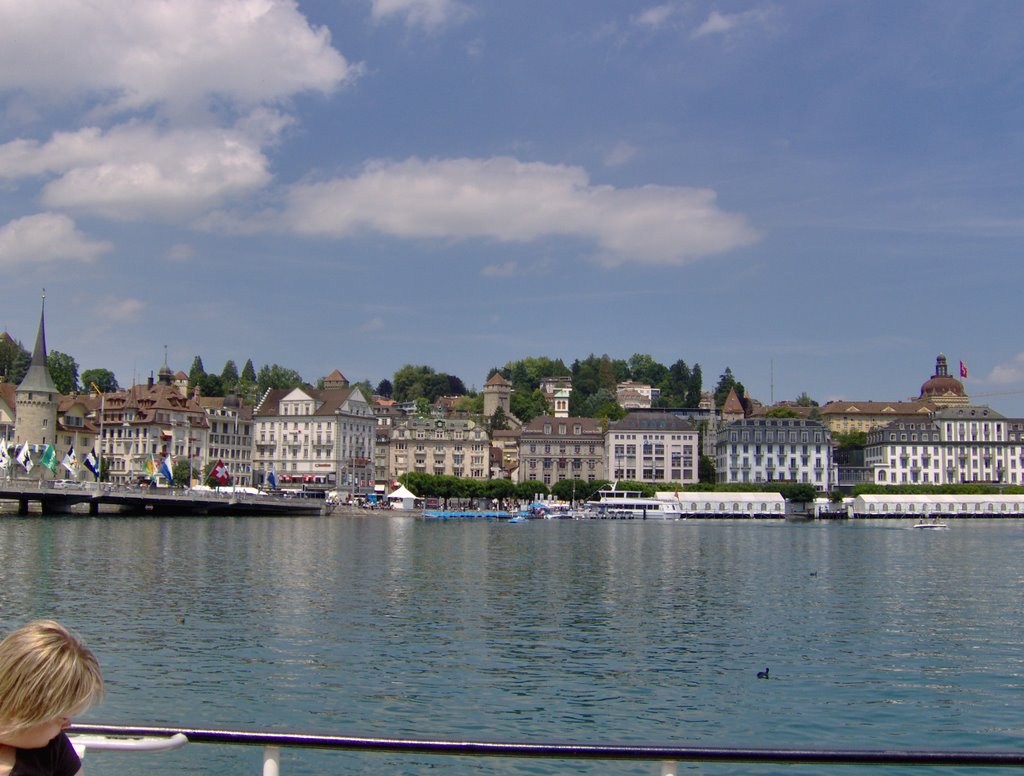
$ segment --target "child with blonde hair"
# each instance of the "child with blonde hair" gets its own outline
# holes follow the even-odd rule
[[[70,719],[103,697],[103,683],[98,662],[93,654],[76,635],[54,621],[40,620],[16,629],[0,643],[0,776],[73,776],[81,773],[81,762],[64,731],[70,724]]]

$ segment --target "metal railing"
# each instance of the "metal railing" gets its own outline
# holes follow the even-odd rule
[[[93,724],[75,724],[68,732],[79,749],[155,751],[173,749],[188,743],[232,745],[254,745],[263,747],[263,776],[279,776],[281,748],[295,748],[456,756],[530,758],[568,760],[625,760],[658,762],[661,776],[676,776],[679,762],[732,763],[995,767],[1024,767],[1024,751],[1000,751],[803,749],[739,748],[495,742],[329,736],[283,733],[160,727],[127,727]]]

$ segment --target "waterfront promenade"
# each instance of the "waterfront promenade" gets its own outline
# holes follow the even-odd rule
[[[130,514],[218,515],[316,515],[324,513],[325,503],[323,498],[248,493],[243,491],[175,488],[156,488],[117,486],[106,483],[68,483],[60,486],[48,481],[0,480],[0,501],[16,502],[18,514],[29,514],[34,503],[42,514],[65,514],[82,511],[95,516],[104,510]]]

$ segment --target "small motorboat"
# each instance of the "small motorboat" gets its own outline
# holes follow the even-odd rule
[[[911,526],[915,529],[934,530],[948,530],[948,524],[936,520],[924,520]]]

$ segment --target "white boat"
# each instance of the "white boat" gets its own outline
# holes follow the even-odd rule
[[[936,530],[948,530],[948,525],[935,519],[925,519],[911,526],[915,529]]]
[[[674,520],[679,519],[682,515],[681,509],[678,503],[666,500],[646,497],[639,491],[618,490],[614,485],[604,487],[596,493],[594,498],[586,502],[586,511],[590,516],[600,519],[629,519]]]

